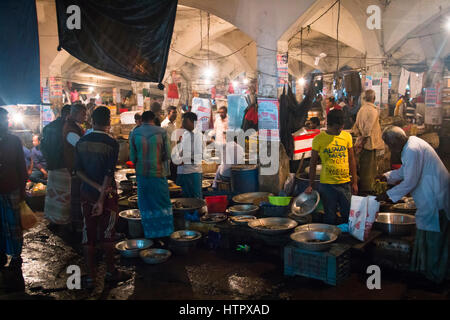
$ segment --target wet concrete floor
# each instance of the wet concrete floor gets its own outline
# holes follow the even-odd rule
[[[328,285],[320,281],[301,277],[287,277],[283,275],[283,260],[276,256],[268,256],[261,252],[252,251],[245,253],[232,250],[211,250],[202,245],[196,248],[187,255],[173,255],[167,262],[157,265],[147,265],[139,259],[124,259],[117,255],[118,269],[130,272],[133,276],[130,280],[111,286],[104,283],[105,265],[101,263],[95,290],[91,292],[84,290],[67,290],[67,266],[78,265],[84,270],[83,260],[79,243],[70,233],[59,230],[50,231],[45,220],[41,219],[39,224],[25,234],[24,240],[22,273],[25,285],[25,292],[8,292],[8,286],[15,274],[6,269],[1,273],[0,284],[0,299],[18,299],[95,300],[102,299],[109,300],[146,299],[157,300],[202,299],[209,300],[236,299],[279,300],[316,299],[320,300],[337,299],[450,299],[449,288],[424,288],[410,281],[400,272],[386,273],[382,275],[381,290],[368,290],[366,285],[367,275],[362,271],[368,263],[361,261],[360,271],[351,273],[351,277],[337,287]]]

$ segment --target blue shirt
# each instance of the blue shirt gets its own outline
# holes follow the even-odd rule
[[[39,146],[37,147],[33,147],[31,154],[33,161],[33,166],[39,170],[41,170],[42,169],[47,170],[47,164],[45,159],[43,155]]]
[[[119,149],[119,145],[116,140],[109,136],[107,133],[99,131],[94,131],[80,138],[75,147],[75,172],[78,170],[82,171],[92,180],[102,186],[105,176],[109,176],[113,178],[113,186],[114,184],[114,172],[118,157]],[[81,191],[84,195],[88,195],[94,202],[100,194],[97,190],[86,183],[82,182],[81,187]]]
[[[26,169],[28,170],[30,165],[32,156],[32,152],[27,148],[24,146],[23,145],[24,158],[25,156]]]

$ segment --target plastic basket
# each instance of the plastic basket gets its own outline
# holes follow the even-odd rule
[[[284,250],[284,274],[287,276],[292,276],[297,275],[315,279],[321,280],[328,284],[335,286],[347,279],[350,275],[351,268],[350,261],[350,246],[347,245],[333,244],[330,250],[325,252],[315,252],[301,249],[293,245],[286,246]]]
[[[210,213],[222,213],[226,211],[228,205],[228,201],[227,196],[223,195],[225,196],[209,196],[205,197],[205,199],[209,214]]]

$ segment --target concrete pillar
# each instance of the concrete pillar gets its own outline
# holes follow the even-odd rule
[[[277,43],[276,39],[264,39],[264,38],[257,41],[257,57],[258,79],[258,96],[264,97],[277,98]]]

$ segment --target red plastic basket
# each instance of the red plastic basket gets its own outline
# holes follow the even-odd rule
[[[206,196],[205,199],[209,213],[222,213],[226,211],[228,203],[228,199],[227,196]]]

